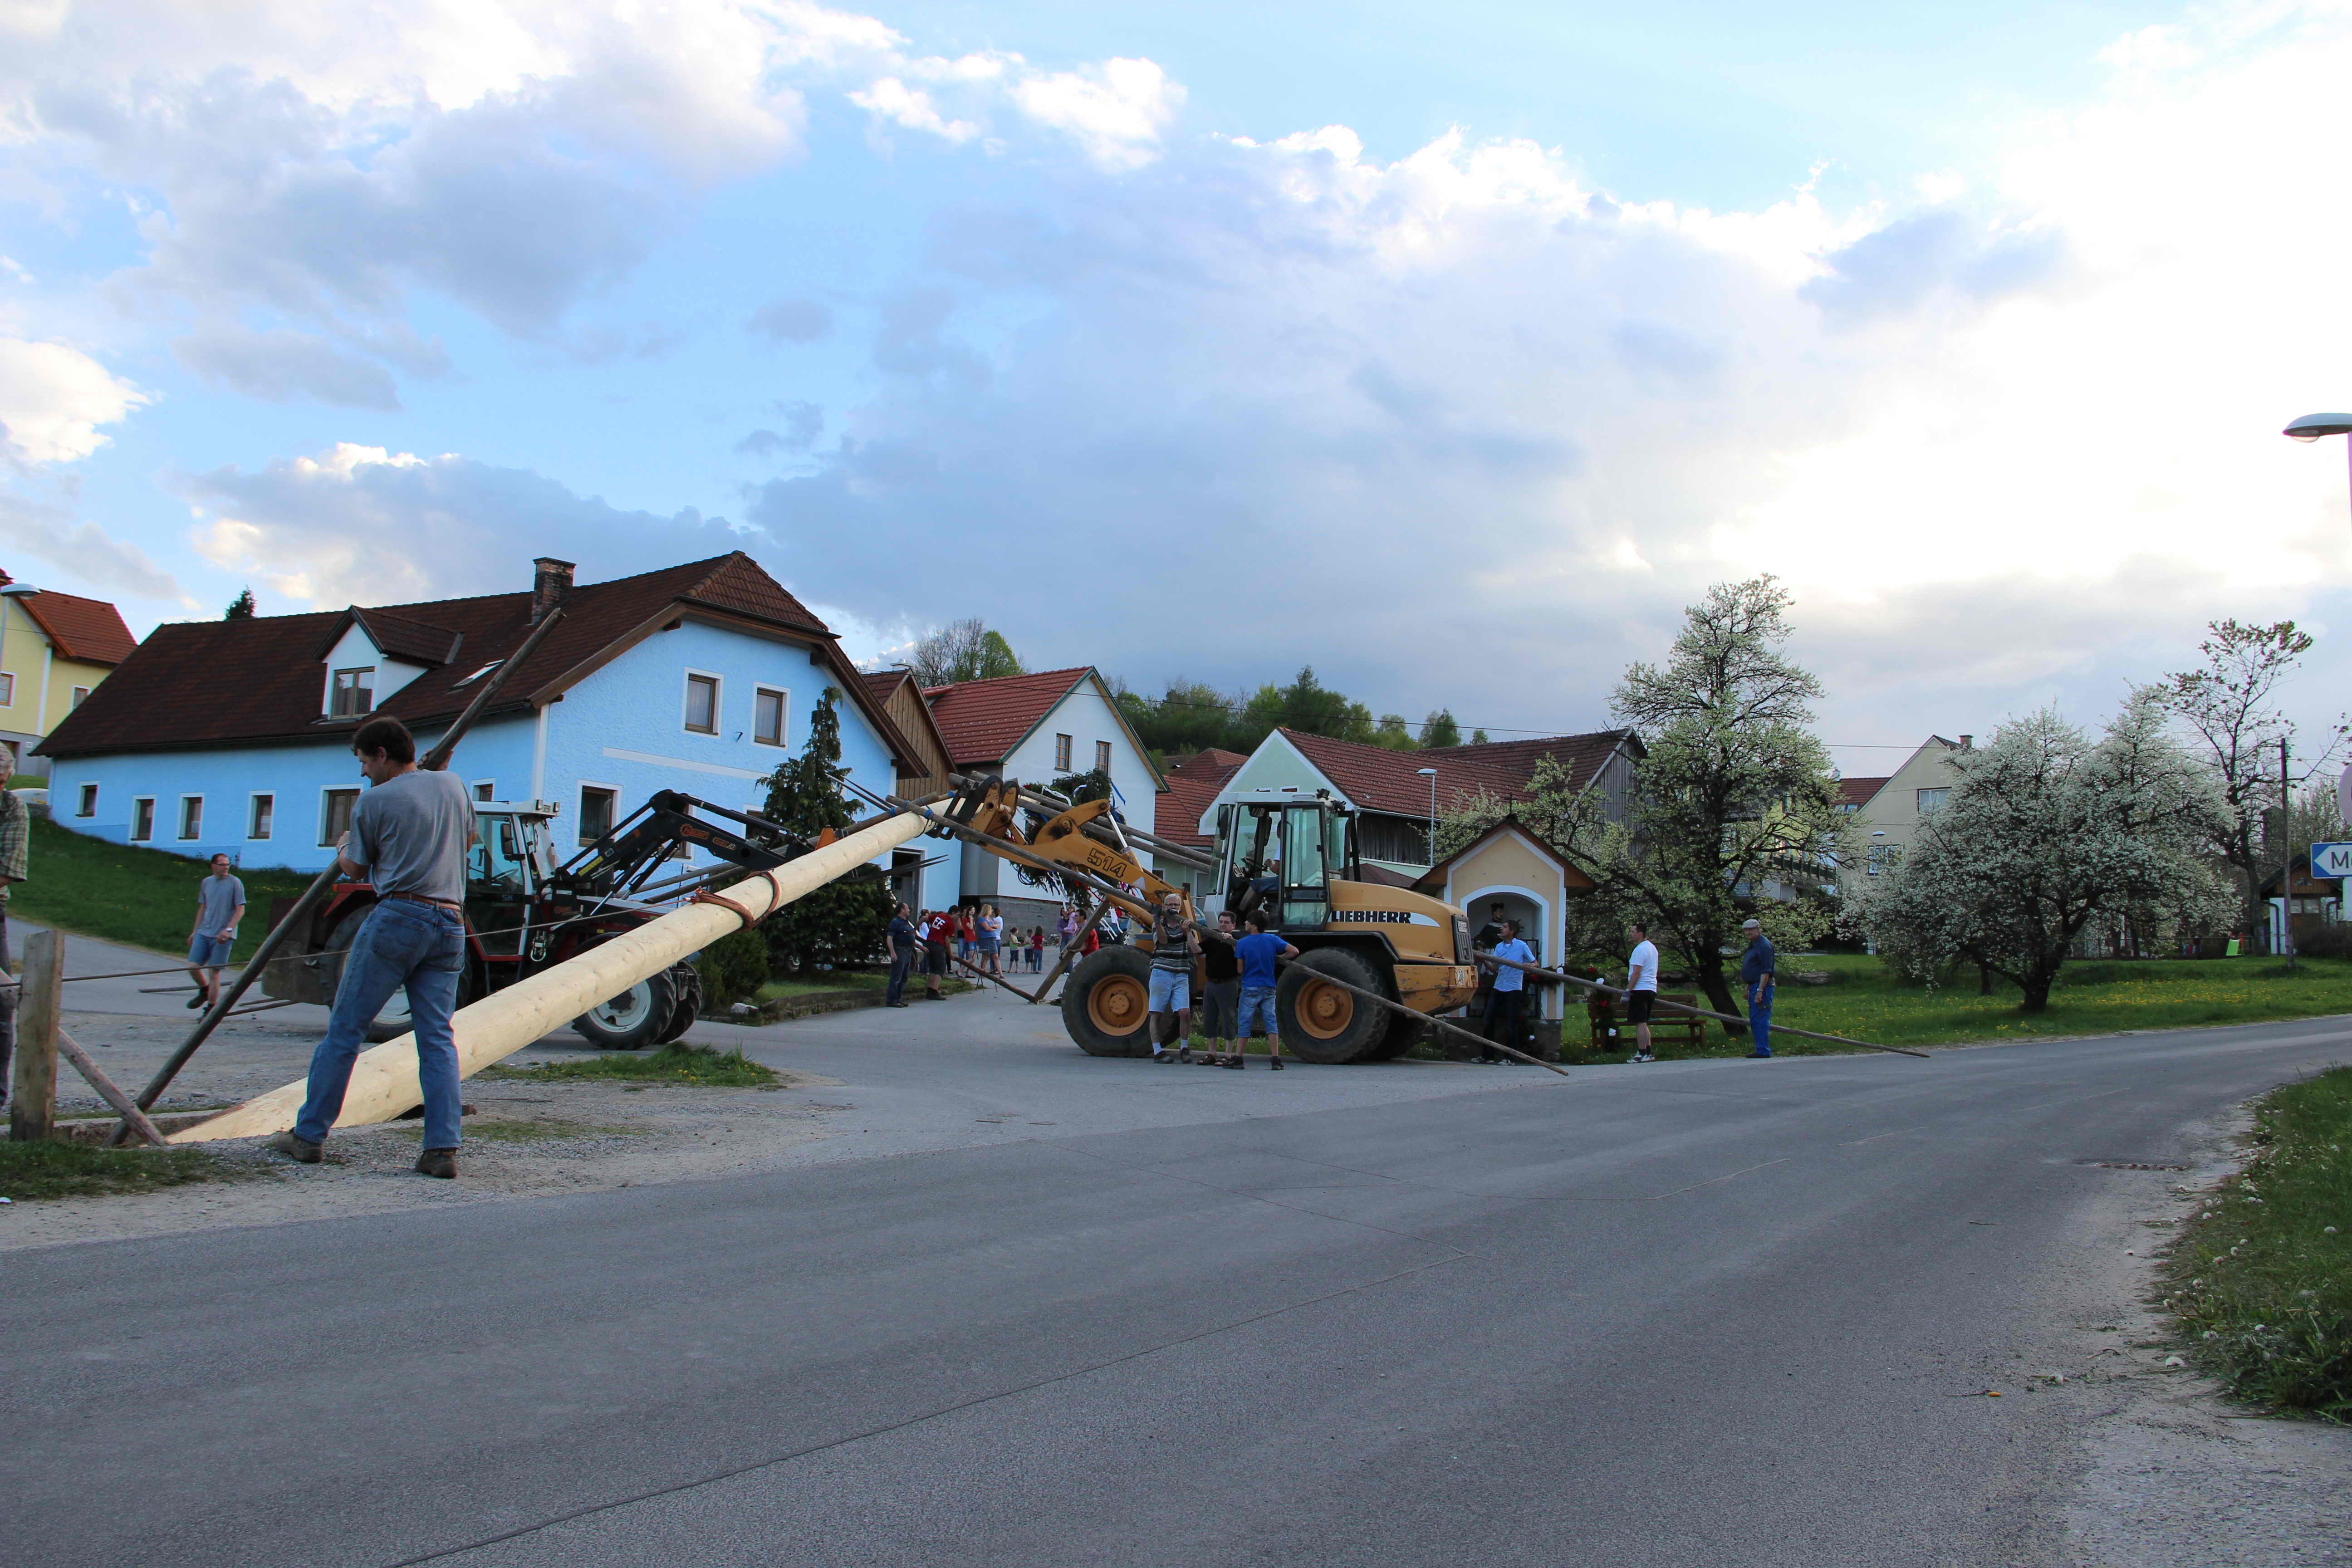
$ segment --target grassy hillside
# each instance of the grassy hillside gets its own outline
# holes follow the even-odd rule
[[[185,953],[195,909],[197,884],[208,871],[205,862],[156,849],[116,844],[77,834],[37,816],[32,821],[27,881],[12,888],[8,909],[17,919],[179,956]],[[241,961],[267,933],[269,908],[275,897],[299,895],[309,884],[311,875],[285,869],[246,867],[236,871],[246,886],[249,905],[233,954]]]

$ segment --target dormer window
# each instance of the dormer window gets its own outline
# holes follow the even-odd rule
[[[373,707],[374,666],[334,670],[331,689],[330,716],[336,718],[358,717],[372,711]]]

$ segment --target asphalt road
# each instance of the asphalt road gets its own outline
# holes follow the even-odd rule
[[[2060,1562],[2079,1405],[2055,1396],[1958,1397],[2014,1382],[2053,1335],[2102,1313],[2118,1184],[2168,1179],[2098,1163],[2179,1160],[2192,1125],[2286,1078],[2352,1056],[2352,1031],[2333,1020],[2245,1030],[1879,1058],[1679,1064],[1580,1076],[1449,1068],[1469,1092],[1265,1113],[819,1164],[752,1178],[16,1253],[0,1269],[0,1530],[9,1563],[619,1564],[623,1563],[1998,1564]],[[1271,1088],[1283,1080],[1070,1058],[1066,1069],[1150,1096],[1187,1076]]]

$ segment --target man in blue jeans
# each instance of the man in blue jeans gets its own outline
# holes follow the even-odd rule
[[[412,735],[396,719],[376,718],[360,726],[352,743],[370,786],[354,805],[350,829],[338,847],[338,867],[346,877],[369,880],[377,899],[347,954],[325,1037],[310,1061],[307,1098],[291,1132],[279,1134],[271,1145],[302,1163],[317,1163],[337,1117],[367,1027],[394,991],[405,987],[414,1027],[425,1113],[424,1149],[415,1169],[428,1177],[455,1178],[462,1106],[451,1019],[465,958],[463,902],[467,848],[476,837],[474,811],[463,783],[446,772],[419,771]]]
[[[1268,928],[1273,919],[1260,904],[1244,916],[1245,935],[1235,943],[1235,954],[1241,972],[1241,986],[1235,1034],[1237,1050],[1225,1065],[1237,1069],[1245,1068],[1244,1051],[1255,1020],[1262,1021],[1268,1042],[1271,1070],[1284,1070],[1277,1022],[1278,963],[1298,957],[1298,950]]]
[[[1776,951],[1763,935],[1759,921],[1751,918],[1744,922],[1743,933],[1750,939],[1742,957],[1741,978],[1747,989],[1749,1022],[1755,1047],[1749,1054],[1752,1058],[1769,1058],[1771,1055],[1769,1039],[1775,979]]]
[[[887,925],[886,940],[889,962],[888,976],[886,993],[886,1006],[905,1008],[904,991],[907,979],[913,966],[919,939],[907,904],[900,901],[894,904],[892,916]]]

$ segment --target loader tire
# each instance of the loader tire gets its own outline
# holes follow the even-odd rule
[[[1420,1017],[1391,1014],[1387,1033],[1357,1060],[1368,1062],[1389,1061],[1404,1056],[1424,1038],[1428,1031],[1426,1021]]]
[[[705,996],[699,973],[691,962],[680,961],[669,972],[677,997],[669,1021],[656,1037],[656,1045],[667,1046],[682,1037],[697,1019],[703,1008]]]
[[[1130,946],[1107,946],[1077,963],[1062,992],[1061,1004],[1066,1029],[1076,1044],[1089,1056],[1127,1058],[1149,1055],[1149,955]]]
[[[1285,1049],[1306,1062],[1334,1066],[1362,1059],[1386,1039],[1392,1013],[1336,986],[1319,984],[1322,974],[1376,994],[1387,993],[1381,976],[1370,961],[1344,948],[1319,948],[1306,952],[1283,971],[1277,993],[1277,1010]]]
[[[572,1028],[597,1049],[635,1050],[655,1045],[677,1011],[677,993],[671,971],[664,970],[594,1006],[572,1021]]]

